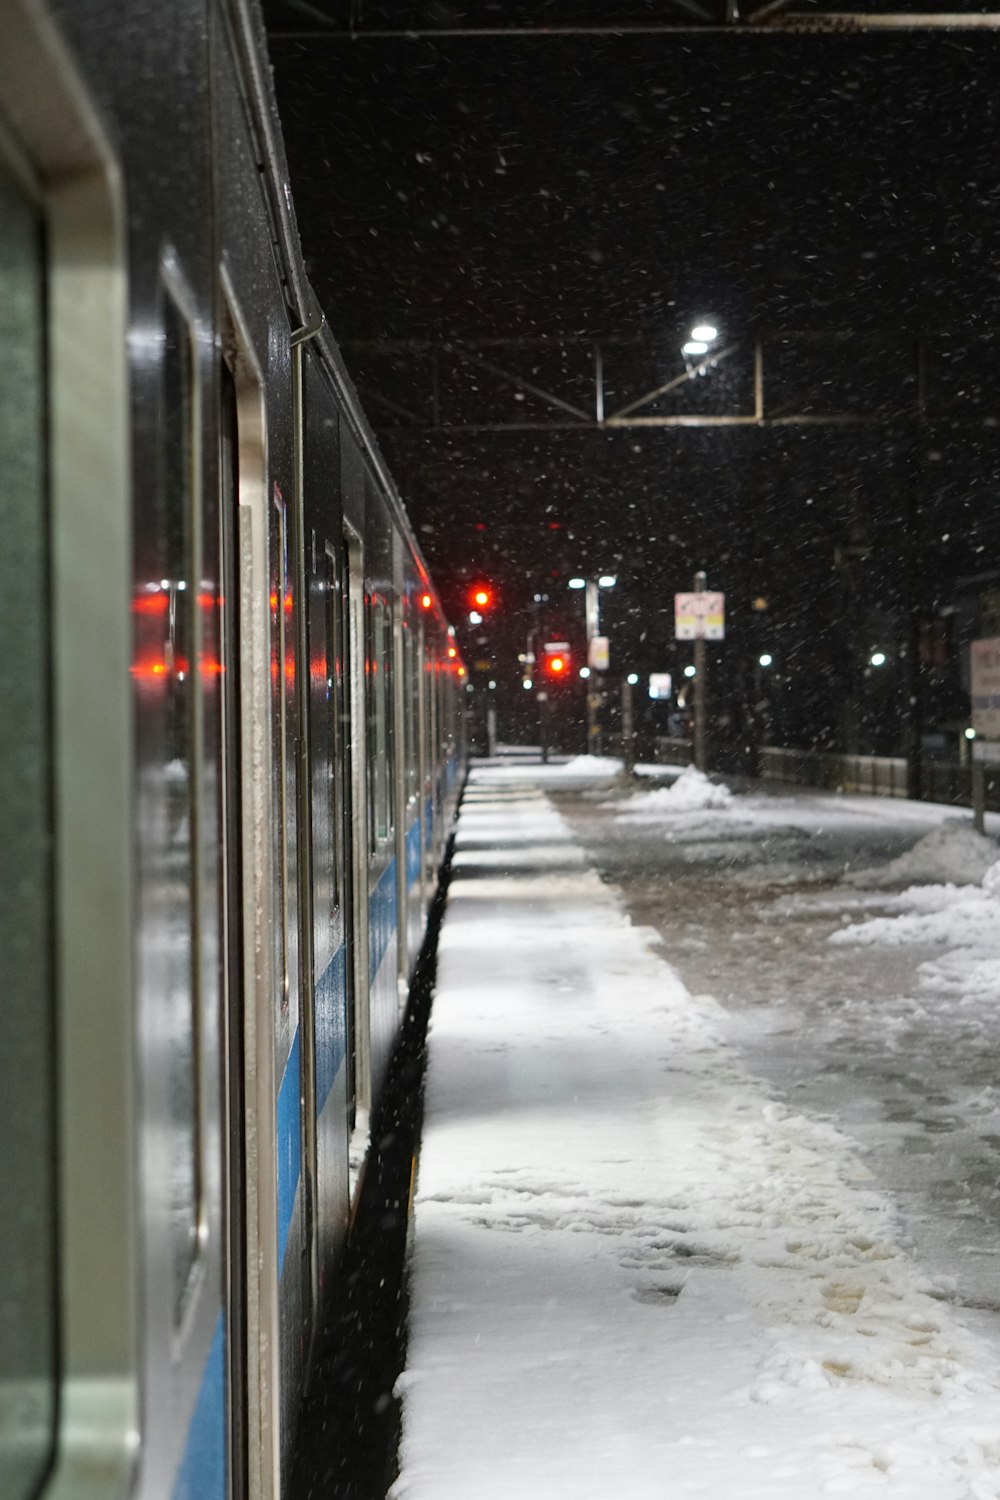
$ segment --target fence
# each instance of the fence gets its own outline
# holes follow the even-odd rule
[[[883,796],[907,797],[906,760],[900,757],[850,756],[766,746],[761,749],[761,774],[763,779],[823,789]],[[971,766],[925,757],[922,767],[923,800],[963,807],[971,807]],[[1000,812],[1000,771],[988,766],[986,776],[986,808]]]

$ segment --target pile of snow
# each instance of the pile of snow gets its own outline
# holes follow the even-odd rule
[[[489,775],[498,784],[514,782],[534,785],[539,788],[563,782],[567,783],[606,782],[618,776],[623,770],[623,762],[618,758],[589,755],[580,755],[566,758],[553,756],[546,764],[542,762],[541,750],[529,747],[516,753],[500,753],[499,761],[477,766],[477,770]]]
[[[729,808],[733,794],[727,785],[713,782],[704,773],[689,765],[670,787],[661,787],[637,794],[630,799],[627,810],[619,815],[619,822],[673,814]]]
[[[920,989],[956,999],[965,1008],[982,1001],[989,1009],[980,1016],[969,1010],[965,1025],[983,1036],[984,1047],[993,1047],[992,1017],[1000,994],[1000,922],[996,906],[1000,895],[1000,862],[991,863],[978,886],[937,885],[912,887],[887,903],[899,913],[846,926],[829,937],[834,945],[895,947],[922,946],[945,951],[919,964]]]
[[[937,884],[974,885],[979,883],[997,858],[996,841],[974,831],[966,818],[951,818],[923,837],[907,852],[880,868],[852,872],[844,877],[848,884],[869,888],[899,887],[920,884]]]

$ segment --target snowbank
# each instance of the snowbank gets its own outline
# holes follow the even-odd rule
[[[967,818],[950,818],[922,838],[908,851],[881,868],[853,871],[844,877],[848,884],[869,888],[901,887],[923,883],[937,884],[976,885],[982,880],[987,870],[997,859],[997,846],[994,840],[976,832]]]
[[[728,809],[734,796],[728,786],[714,782],[693,766],[688,766],[670,787],[661,787],[634,795],[629,801],[626,809],[618,815],[619,821],[650,820],[663,815],[671,816],[698,811]]]

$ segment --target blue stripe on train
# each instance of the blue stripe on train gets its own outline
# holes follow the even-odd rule
[[[418,819],[407,832],[405,844],[406,878],[407,891],[419,877],[421,864],[420,835],[420,824]]]
[[[315,1056],[316,1078],[316,1114],[318,1118],[322,1113],[346,1053],[347,1037],[346,949],[342,943],[315,985]]]
[[[296,1030],[278,1093],[276,1114],[277,1136],[276,1144],[277,1164],[277,1213],[279,1276],[282,1270],[292,1218],[297,1187],[301,1170],[300,1089],[300,1033]]]
[[[227,1451],[225,1397],[225,1343],[223,1313],[219,1312],[195,1407],[189,1428],[186,1449],[173,1490],[173,1500],[224,1500],[227,1492]]]
[[[398,910],[397,895],[396,862],[394,858],[379,880],[370,898],[369,907],[369,969],[370,983],[374,980],[397,927]]]
[[[301,1169],[301,1139],[300,1118],[301,1060],[300,1037],[296,1030],[277,1098],[277,1191],[279,1276],[283,1267]],[[346,991],[345,952],[341,945],[316,987],[316,1087],[317,1113],[322,1110],[346,1051]],[[378,882],[369,902],[369,970],[372,983],[397,929],[396,861],[392,861]]]

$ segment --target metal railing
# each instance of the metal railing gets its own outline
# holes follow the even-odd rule
[[[761,779],[828,790],[905,798],[907,794],[907,766],[904,758],[838,754],[765,746],[760,750],[760,771]],[[925,757],[922,767],[922,800],[970,808],[972,797],[972,766]],[[989,768],[986,777],[986,808],[1000,811],[1000,771]]]

